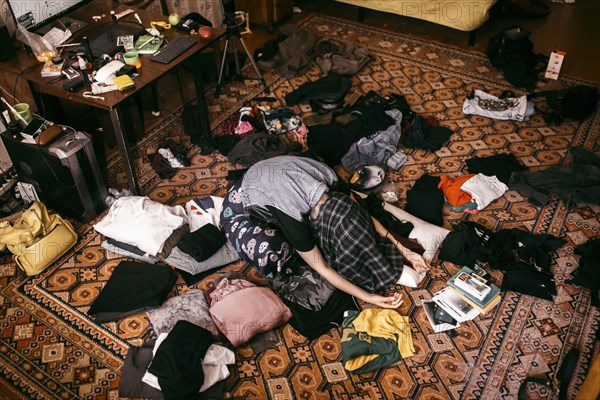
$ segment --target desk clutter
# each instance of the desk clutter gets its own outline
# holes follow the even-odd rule
[[[143,55],[151,55],[150,61],[168,64],[198,42],[194,36],[199,35],[206,40],[212,37],[211,22],[197,13],[191,13],[181,18],[175,13],[168,18],[172,23],[165,21],[151,21],[148,28],[142,29],[138,25],[143,25],[140,16],[131,9],[110,15],[113,20],[123,20],[128,17],[136,20],[139,24],[134,26],[123,22],[116,25],[106,25],[104,30],[93,31],[89,36],[83,36],[80,43],[68,43],[72,37],[71,30],[54,27],[42,37],[21,27],[19,28],[17,38],[32,50],[40,62],[44,63],[40,73],[43,78],[64,79],[69,80],[62,85],[64,90],[75,93],[85,86],[84,97],[103,100],[101,94],[114,91],[124,91],[134,87],[136,78],[142,71]],[[173,28],[184,33],[167,41],[162,32]],[[94,23],[108,17],[105,14],[93,17]],[[67,49],[66,58],[62,52]]]

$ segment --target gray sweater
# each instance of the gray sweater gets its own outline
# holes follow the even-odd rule
[[[298,221],[305,221],[305,217],[309,214],[311,209],[318,201],[323,193],[327,192],[330,185],[337,180],[337,176],[333,170],[323,163],[307,158],[291,156],[280,156],[257,162],[244,175],[239,193],[245,208],[255,206],[263,207],[271,206],[283,212]]]

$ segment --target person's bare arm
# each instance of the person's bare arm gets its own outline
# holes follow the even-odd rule
[[[427,261],[420,255],[416,253],[405,247],[396,240],[393,236],[378,220],[372,217],[373,222],[376,230],[379,235],[388,239],[394,244],[404,258],[411,262],[413,268],[419,273],[423,273],[428,271],[431,267]]]
[[[382,308],[387,308],[394,309],[400,306],[403,302],[399,293],[395,293],[390,296],[383,296],[372,294],[366,291],[349,281],[326,263],[317,245],[313,249],[303,252],[298,251],[299,254],[307,264],[332,285],[346,293],[367,302]]]

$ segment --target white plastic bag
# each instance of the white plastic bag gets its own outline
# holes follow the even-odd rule
[[[49,61],[57,55],[57,51],[47,40],[40,36],[36,34],[30,32],[26,30],[20,23],[17,27],[16,36],[17,40],[21,41],[21,42],[30,47],[37,59],[41,62],[45,62]]]

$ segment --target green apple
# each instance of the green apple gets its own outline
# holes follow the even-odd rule
[[[180,21],[181,19],[178,13],[173,13],[169,15],[168,20],[171,25],[177,25]]]

